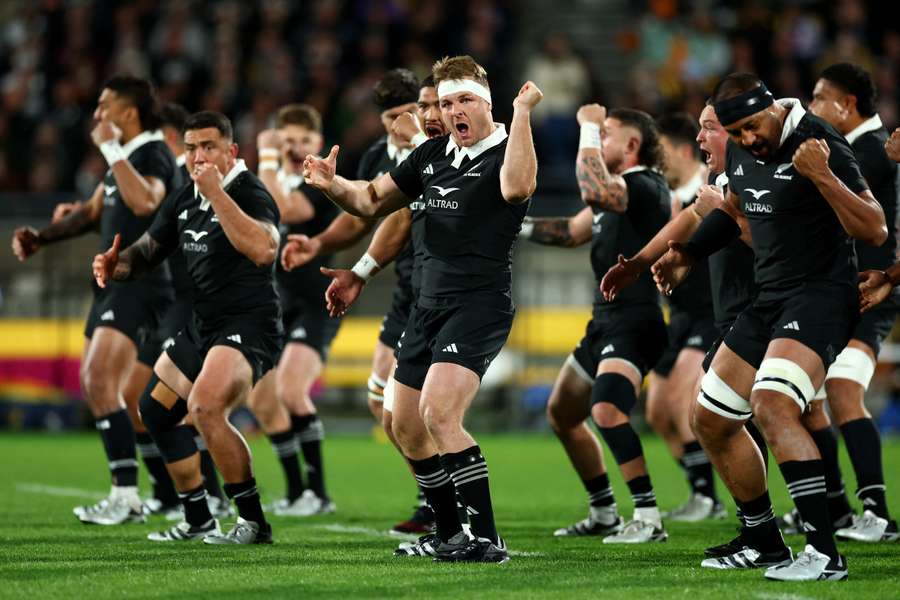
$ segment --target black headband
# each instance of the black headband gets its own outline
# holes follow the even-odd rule
[[[724,126],[729,125],[769,107],[774,103],[774,98],[761,81],[758,86],[737,96],[714,102],[714,109],[719,122]]]

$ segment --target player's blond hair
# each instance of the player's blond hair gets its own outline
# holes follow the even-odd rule
[[[462,56],[445,57],[435,62],[432,68],[432,74],[434,79],[435,85],[439,85],[441,81],[463,79],[471,79],[484,86],[489,89],[489,84],[486,70],[480,65],[469,55],[460,55]]]

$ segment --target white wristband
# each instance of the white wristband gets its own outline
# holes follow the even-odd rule
[[[365,253],[352,268],[351,271],[363,280],[363,281],[368,282],[372,277],[381,267],[368,253]]]
[[[279,165],[278,161],[270,159],[261,159],[258,164],[258,171],[270,170],[271,171],[278,171]]]
[[[261,148],[258,152],[259,160],[261,161],[269,159],[278,160],[280,154],[278,150],[273,148]]]
[[[409,141],[413,147],[417,147],[424,143],[428,139],[427,135],[423,132],[419,132]]]
[[[524,239],[530,239],[533,234],[535,225],[533,220],[527,217],[526,217],[522,224],[520,229],[519,236]]]
[[[579,149],[590,148],[602,149],[602,142],[600,132],[600,126],[595,123],[583,123],[580,128],[580,132]]]
[[[115,163],[121,160],[126,160],[126,156],[122,147],[118,140],[110,140],[100,144],[99,149],[104,157],[108,165],[111,166]]]

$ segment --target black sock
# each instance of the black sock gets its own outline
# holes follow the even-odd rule
[[[314,491],[319,498],[327,499],[328,497],[325,487],[323,466],[321,452],[321,447],[324,436],[324,427],[316,414],[301,416],[291,415],[292,427],[299,440],[306,468],[308,487]]]
[[[421,460],[407,459],[413,470],[416,479],[435,515],[436,531],[441,540],[446,541],[462,530],[456,506],[456,491],[453,481],[444,469],[438,455]]]
[[[273,434],[268,436],[282,467],[286,483],[286,497],[289,502],[293,502],[301,496],[305,488],[302,479],[300,468],[299,455],[300,449],[296,434],[291,428],[284,432]]]
[[[494,542],[499,541],[495,525],[491,500],[487,465],[479,447],[475,445],[460,452],[444,454],[440,458],[441,463],[454,482],[455,487],[466,507],[473,534],[477,537],[489,539]]]
[[[603,507],[615,505],[614,495],[609,481],[608,474],[604,473],[596,477],[588,480],[582,480],[584,486],[588,494],[590,507]]]
[[[191,431],[200,456],[200,467],[204,482],[204,486],[209,496],[219,498],[222,502],[227,501],[226,494],[222,489],[214,462],[203,438],[195,426],[187,426]]]
[[[882,452],[880,436],[877,428],[871,418],[860,418],[846,423],[840,428],[854,469],[857,481],[857,495],[866,510],[870,510],[878,516],[886,519],[890,519],[885,497],[885,486],[882,459]]]
[[[832,530],[832,523],[828,510],[824,469],[822,460],[809,460],[805,461],[787,461],[778,465],[802,520],[807,542],[820,552],[834,558],[838,556]]]
[[[683,449],[684,453],[682,459],[686,469],[692,492],[700,494],[716,501],[717,499],[714,486],[713,469],[710,460],[698,441],[694,441],[683,444]]]
[[[136,446],[141,456],[147,470],[149,479],[153,489],[153,497],[165,506],[173,506],[179,502],[179,498],[159,450],[148,432],[136,432]]]
[[[780,552],[786,548],[782,535],[776,524],[773,509],[768,490],[758,497],[747,502],[739,502],[742,518],[742,535],[751,547],[763,553]]]
[[[100,432],[105,448],[112,481],[114,486],[129,487],[137,486],[137,474],[138,464],[136,454],[136,445],[134,428],[128,413],[125,409],[121,409],[96,420],[95,425]]]
[[[809,432],[812,438],[820,452],[824,469],[828,509],[833,522],[852,512],[845,491],[838,460],[838,448],[836,435],[830,425],[822,429]]]
[[[656,507],[657,503],[649,475],[645,475],[636,477],[626,482],[629,488],[634,504],[634,508],[649,508]]]
[[[225,483],[224,490],[228,497],[233,500],[236,504],[239,516],[243,519],[257,523],[262,529],[266,522],[262,509],[259,495],[254,477],[248,480],[243,482],[233,484]]]
[[[767,444],[762,433],[752,420],[749,420],[745,422],[744,426],[759,449],[763,459],[764,465],[767,471],[768,465],[768,453]]]
[[[207,493],[204,487],[201,485],[191,490],[177,494],[184,508],[185,521],[190,525],[197,527],[207,527],[213,518],[207,502]]]
[[[417,482],[417,506],[423,506],[427,505],[427,500],[425,492],[421,485]]]
[[[743,502],[734,497],[732,497],[736,507],[736,517],[740,523],[742,530],[746,525],[744,514]]]

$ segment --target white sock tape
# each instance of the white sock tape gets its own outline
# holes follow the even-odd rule
[[[110,140],[100,144],[99,149],[109,166],[112,166],[114,163],[127,158],[121,145],[118,140]]]
[[[471,79],[457,79],[453,80],[447,80],[441,81],[438,85],[438,96],[440,100],[447,96],[462,92],[469,92],[485,100],[488,104],[492,104],[491,94],[488,88],[481,84]]]
[[[826,375],[826,381],[830,379],[847,379],[860,384],[867,390],[873,376],[875,368],[875,364],[866,352],[857,348],[847,347],[839,353],[834,362],[829,368]]]
[[[580,130],[579,149],[590,148],[602,149],[601,127],[595,123],[585,123],[581,125]]]
[[[366,282],[368,282],[375,273],[380,269],[380,265],[366,252],[352,268],[351,271]]]

